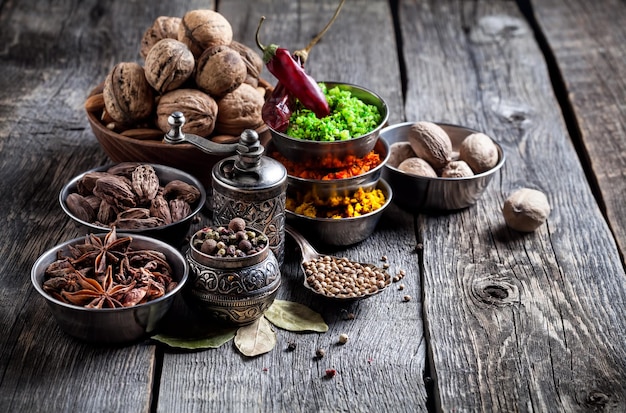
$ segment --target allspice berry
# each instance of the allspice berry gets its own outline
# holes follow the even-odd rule
[[[531,232],[535,230],[545,222],[550,213],[551,209],[545,194],[541,191],[527,188],[522,188],[512,193],[506,200],[503,206],[502,212],[506,223],[512,229],[522,232]]]
[[[233,36],[233,32],[232,27],[226,18],[219,13],[208,9],[200,9],[187,12],[183,17],[179,27],[178,36],[178,40],[186,44],[197,59],[209,47],[220,45],[228,45],[232,42]]]
[[[162,94],[180,87],[193,73],[195,66],[195,60],[193,55],[187,46],[178,40],[169,39],[162,39],[153,46],[146,57],[144,66],[146,78],[148,82],[158,93]]]

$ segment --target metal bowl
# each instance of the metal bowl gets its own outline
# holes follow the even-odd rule
[[[380,124],[372,131],[367,134],[347,140],[328,142],[312,141],[294,138],[273,129],[269,128],[272,137],[272,141],[276,148],[287,158],[293,161],[299,161],[314,158],[322,159],[327,156],[331,156],[341,159],[349,155],[362,157],[371,151],[374,147],[379,135],[380,131],[387,122],[389,114],[388,108],[386,102],[377,94],[367,89],[354,85],[346,83],[330,82],[320,82],[326,84],[329,89],[336,86],[343,90],[351,91],[352,95],[360,99],[367,104],[371,104],[377,107],[382,117]]]
[[[363,174],[343,179],[333,179],[325,180],[300,178],[289,174],[287,178],[288,187],[287,191],[288,195],[296,199],[309,192],[320,198],[327,198],[333,196],[347,196],[355,192],[358,188],[369,189],[375,188],[382,174],[383,168],[389,158],[389,146],[386,141],[378,138],[373,149],[380,157],[381,161],[379,165]],[[268,153],[271,153],[273,146],[271,142],[268,148]]]
[[[200,197],[192,206],[192,213],[185,218],[179,221],[169,224],[147,229],[120,229],[118,230],[133,234],[140,234],[156,238],[174,244],[178,244],[182,242],[186,236],[194,216],[198,214],[204,206],[206,201],[206,192],[203,186],[199,180],[190,174],[174,168],[162,165],[150,164],[154,169],[162,186],[173,180],[180,180],[196,187],[200,192]],[[67,206],[66,200],[69,194],[77,191],[77,184],[87,173],[94,172],[103,172],[115,165],[109,165],[92,169],[82,173],[71,179],[61,190],[59,196],[59,202],[64,212],[76,222],[83,225],[91,232],[107,232],[111,229],[107,226],[85,221],[74,215]]]
[[[502,147],[495,141],[499,155],[498,163],[491,170],[468,177],[457,178],[429,177],[423,177],[405,173],[387,163],[383,169],[383,177],[394,190],[394,202],[401,207],[410,211],[430,212],[459,210],[474,205],[481,196],[495,174],[504,165],[505,157]],[[407,137],[411,126],[414,122],[406,122],[386,127],[382,130],[380,135],[390,146],[397,142],[408,141]],[[477,131],[465,127],[449,124],[437,123],[437,125],[444,129],[451,139],[453,150],[457,152],[463,139]]]
[[[346,246],[358,243],[369,237],[374,231],[379,220],[387,207],[391,204],[393,197],[392,189],[384,179],[379,179],[375,187],[381,189],[386,199],[385,204],[375,211],[356,217],[335,219],[331,218],[314,218],[298,214],[288,210],[286,212],[287,222],[298,230],[314,244],[334,246]]]
[[[248,256],[240,257],[218,257],[206,254],[198,250],[193,244],[197,233],[191,237],[186,257],[190,266],[190,281],[184,293],[184,297],[190,307],[203,316],[209,317],[223,324],[236,325],[244,325],[249,324],[260,318],[273,302],[281,284],[281,276],[278,261],[268,244],[260,251]],[[248,226],[245,231],[253,231],[259,234],[263,233]]]
[[[62,330],[72,336],[84,341],[100,344],[120,344],[134,342],[144,338],[156,332],[160,322],[171,306],[175,297],[184,286],[188,277],[188,265],[181,253],[171,246],[161,241],[134,234],[118,233],[118,237],[132,236],[131,248],[135,249],[147,249],[159,251],[165,254],[173,272],[172,277],[177,283],[176,287],[158,299],[130,307],[97,309],[87,308],[65,303],[54,298],[43,290],[44,274],[46,268],[57,259],[57,254],[60,250],[65,254],[69,254],[70,247],[84,242],[84,237],[72,239],[56,246],[47,251],[38,258],[31,269],[31,281],[35,289],[46,301],[56,321]],[[98,234],[102,238],[106,234]]]

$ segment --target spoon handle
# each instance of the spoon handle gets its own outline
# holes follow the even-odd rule
[[[289,225],[285,225],[285,231],[296,241],[300,248],[302,256],[302,261],[305,262],[316,258],[320,256],[320,255],[314,248],[306,239],[305,237]]]

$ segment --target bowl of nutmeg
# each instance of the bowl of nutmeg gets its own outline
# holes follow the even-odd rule
[[[495,174],[504,165],[505,157],[502,147],[493,139],[484,133],[463,126],[425,121],[401,123],[384,128],[379,135],[389,144],[389,158],[383,169],[383,177],[394,190],[394,202],[404,209],[423,212],[452,211],[466,208],[475,204],[482,195]]]
[[[186,120],[181,131],[218,144],[233,144],[238,142],[240,134],[247,129],[256,130],[262,143],[269,141],[270,134],[260,115],[266,94],[272,90],[271,85],[260,77],[264,62],[258,53],[244,44],[235,40],[231,25],[220,13],[210,10],[190,10],[182,18],[165,16],[158,17],[137,42],[143,62],[119,62],[113,66],[103,81],[90,92],[85,104],[88,121],[95,136],[104,151],[113,162],[140,162],[161,164],[184,170],[201,180],[206,189],[210,187],[212,166],[220,160],[232,154],[204,150],[186,140],[175,144],[164,141],[164,137],[171,129],[167,119],[173,112],[181,112]]]

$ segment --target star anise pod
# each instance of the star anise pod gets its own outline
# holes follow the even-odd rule
[[[111,231],[105,236],[104,241],[93,234],[89,234],[86,238],[85,244],[75,247],[84,253],[72,261],[72,265],[93,266],[96,276],[102,277],[107,269],[108,263],[115,264],[119,262],[128,248],[132,240],[130,236],[119,238],[117,236],[116,229],[114,226]]]
[[[121,301],[126,293],[134,288],[135,282],[128,285],[115,284],[113,280],[113,270],[112,266],[107,266],[102,285],[95,279],[80,275],[78,279],[78,284],[83,288],[74,292],[61,291],[61,294],[64,299],[73,304],[83,306],[87,308],[112,308],[123,307]]]

